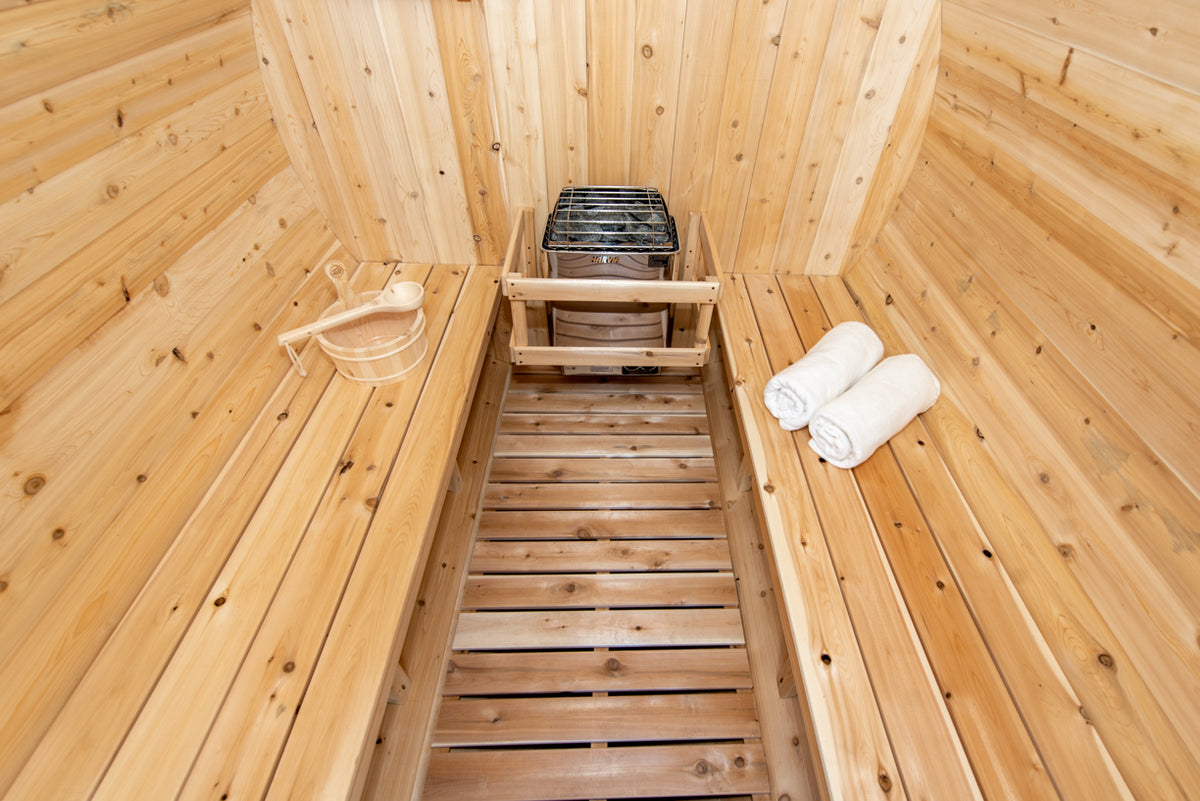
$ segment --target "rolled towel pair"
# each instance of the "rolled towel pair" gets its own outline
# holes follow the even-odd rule
[[[852,321],[838,324],[824,335],[801,359],[773,376],[766,384],[763,401],[785,430],[797,430],[806,426],[817,409],[841,395],[868,372],[882,357],[884,350],[882,342],[868,325]]]
[[[885,358],[843,394],[819,408],[809,423],[810,447],[822,458],[840,468],[852,468],[862,463],[881,445],[904,428],[914,418],[931,407],[940,394],[940,383],[920,357],[913,353]]]

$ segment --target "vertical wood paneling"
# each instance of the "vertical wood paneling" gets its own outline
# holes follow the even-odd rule
[[[588,80],[585,0],[535,0],[537,19],[538,60],[545,145],[548,201],[553,202],[563,186],[588,183]],[[544,224],[544,217],[536,221],[539,228]]]
[[[634,63],[636,7],[635,0],[587,0],[588,104],[588,163],[590,183],[602,185],[625,185],[630,183],[631,146],[633,125]]]
[[[764,272],[770,270],[776,242],[785,223],[785,207],[799,150],[806,134],[808,118],[836,7],[835,3],[808,4],[796,2],[789,4],[780,37],[778,58],[771,85],[764,127],[761,135],[759,160],[752,178],[736,259],[739,270],[745,272]],[[785,256],[779,272],[799,272],[803,265]]]
[[[357,80],[359,69],[348,73],[335,35],[334,10],[319,0],[265,0],[256,7],[256,14],[273,14],[279,18],[284,44],[277,45],[276,51],[287,54],[300,82],[300,89],[311,117],[309,122],[319,135],[311,152],[312,159],[323,162],[322,169],[312,172],[321,182],[318,191],[344,211],[333,219],[347,227],[334,231],[357,259],[382,259],[401,248],[398,238],[410,242],[422,238],[415,235],[397,237],[397,229],[387,226],[388,216],[380,197],[381,183],[371,175],[364,116],[356,113],[351,81]],[[289,108],[285,100],[273,95],[270,100],[274,109]],[[286,141],[291,130],[290,126],[279,128]]]
[[[664,190],[668,205],[676,219],[683,252],[688,248],[685,232],[691,212],[704,209],[707,204],[719,129],[724,77],[728,62],[733,27],[714,23],[728,6],[721,0],[689,0],[685,26],[672,160],[670,186]]]
[[[936,16],[927,27],[914,66],[898,108],[872,181],[859,210],[851,239],[840,269],[844,271],[853,265],[884,227],[894,210],[897,201],[920,157],[921,145],[926,133],[937,78],[941,36],[940,18]],[[937,12],[940,16],[941,3]]]
[[[929,32],[938,29],[940,0],[915,0],[911,2],[893,2],[886,7],[855,102],[830,186],[829,195],[821,212],[809,258],[807,272],[834,275],[842,273],[850,259],[852,235],[862,214],[867,195],[875,183],[875,176],[889,136],[897,134],[894,128],[911,76],[918,74],[919,60]],[[917,117],[913,122],[918,132],[924,130],[924,117]]]
[[[515,208],[534,207],[539,225],[563,186],[574,184],[652,185],[664,192],[676,221],[706,210],[730,268],[745,271],[840,271],[849,263],[849,243],[873,237],[902,182],[909,163],[878,172],[879,155],[894,138],[917,137],[929,105],[928,91],[907,91],[918,54],[926,72],[936,54],[938,40],[924,37],[932,0],[792,0],[729,4],[710,0],[504,0],[490,4],[427,0],[406,4],[343,4],[317,0],[253,0],[263,6],[261,29],[278,31],[264,41],[266,79],[290,152],[333,226],[358,254],[370,245],[372,258],[439,259],[472,237],[479,260],[493,261]],[[838,221],[823,235],[840,258],[810,265],[809,253],[834,182]],[[363,71],[369,54],[386,47],[395,70],[391,83]],[[877,51],[872,48],[886,7],[893,33]],[[870,98],[857,97],[868,63],[873,64],[875,91]],[[451,147],[458,153],[458,171],[441,168]],[[460,226],[463,199],[469,210],[469,233]],[[369,28],[370,8],[376,9],[380,31]],[[422,22],[431,8],[437,36]],[[310,57],[324,60],[320,70],[309,65]],[[343,74],[323,75],[340,62]],[[858,138],[847,138],[852,119]]]
[[[639,0],[637,4],[634,63],[630,184],[657,187],[665,196],[669,195],[676,120],[679,116],[678,93],[687,2],[683,0]]]
[[[454,0],[432,0],[440,52],[455,130],[460,164],[463,171],[468,206],[475,232],[478,264],[500,264],[508,237],[499,136],[495,121],[493,88],[490,76],[487,34],[481,4],[476,0],[468,4]]]
[[[841,154],[841,145],[849,136],[849,122],[857,104],[864,75],[887,4],[886,0],[843,0],[838,4],[805,129],[810,132],[802,142],[784,212],[788,223],[781,231],[774,256],[772,272],[800,272],[801,268],[786,265],[805,265],[803,271],[809,272],[808,266],[824,255],[812,252],[817,230],[822,220]]]
[[[445,263],[470,263],[476,254],[463,174],[456,145],[455,131],[438,50],[432,44],[437,38],[430,5],[423,3],[385,3],[373,4],[387,54],[393,84],[383,83],[371,99],[376,108],[399,105],[403,118],[394,120],[384,132],[387,143],[396,149],[411,149],[411,163],[420,183],[420,198],[405,211],[406,215],[428,216],[428,229],[436,260]],[[415,242],[413,254],[423,254],[428,250],[425,242]],[[419,48],[406,45],[415,39],[425,45]]]
[[[722,106],[707,213],[726,269],[737,272],[744,268],[735,261],[741,233],[741,226],[763,126],[773,71],[779,47],[779,34],[787,4],[786,0],[774,0],[770,2],[737,4],[732,21],[726,21],[733,29],[728,67],[725,76]]]
[[[533,207],[536,219],[545,219],[551,199],[547,184],[547,166],[546,139],[542,107],[536,8],[534,0],[499,0],[487,4],[484,8],[496,101],[496,112],[509,208]]]

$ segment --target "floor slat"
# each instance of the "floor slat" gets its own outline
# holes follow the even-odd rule
[[[726,537],[722,512],[718,509],[705,510],[528,510],[522,511],[484,510],[480,520],[479,538],[495,540],[510,539],[550,539],[573,540],[668,538],[704,539]]]
[[[462,603],[463,610],[485,608],[495,610],[545,608],[621,608],[693,606],[728,606],[737,604],[736,584],[732,573],[669,573],[598,575],[590,573],[557,574],[552,576],[508,575],[478,575],[469,577]]]
[[[520,542],[506,541],[499,542],[479,541],[475,546],[471,568],[472,573],[539,573],[615,571],[702,571],[729,570],[731,566],[728,547],[724,540],[659,540],[583,541],[576,540],[563,542],[547,541]]]
[[[593,414],[507,413],[502,416],[500,430],[502,434],[619,434],[625,436],[640,434],[674,435],[683,434],[705,435],[709,433],[708,417],[702,413],[670,413],[637,415],[625,414]]]
[[[434,753],[430,762],[423,801],[459,801],[467,798],[494,801],[549,801],[574,798],[648,798],[693,795],[751,794],[769,792],[767,769],[761,746],[750,744],[699,744],[634,747],[495,750]]]
[[[618,457],[628,458],[657,457],[679,458],[712,456],[711,442],[707,435],[682,434],[678,435],[646,434],[500,434],[493,454],[497,457],[523,457],[567,458],[588,456],[609,458]]]
[[[489,483],[486,489],[484,502],[485,508],[530,510],[545,509],[703,509],[718,508],[720,504],[718,485],[713,483],[580,483],[570,484],[548,483]]]
[[[716,482],[715,462],[710,458],[651,458],[622,460],[619,465],[613,465],[607,459],[563,457],[556,459],[514,457],[495,459],[490,478],[494,482],[543,482],[547,481],[572,482],[616,481],[625,482]]]
[[[621,692],[703,691],[748,689],[752,686],[747,652],[741,648],[705,648],[701,649],[676,649],[604,651],[572,651],[480,652],[455,654],[449,667],[444,691],[447,696]]]
[[[514,392],[509,395],[506,411],[517,413],[537,413],[554,412],[577,413],[581,412],[602,413],[637,414],[673,412],[684,413],[704,413],[703,394],[655,392],[637,393],[613,392],[591,393],[526,393]]]
[[[654,609],[656,610],[463,612],[460,616],[454,643],[454,650],[495,650],[680,646],[724,646],[745,644],[738,609]]]
[[[581,743],[676,742],[702,740],[732,740],[757,737],[758,730],[753,697],[747,693],[704,693],[700,694],[628,695],[593,697],[475,698],[448,700],[443,704],[432,747],[475,747],[489,745],[536,745],[559,743]]]

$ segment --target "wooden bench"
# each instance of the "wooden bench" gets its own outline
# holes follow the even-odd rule
[[[387,699],[396,694],[397,661],[447,489],[458,473],[454,462],[500,299],[500,267],[363,264],[354,280],[358,289],[378,287],[391,280],[423,281],[429,350],[418,368],[401,382],[374,389],[343,380],[313,342],[301,354],[310,375],[286,377],[80,683],[11,788],[9,798],[353,798],[361,791]]]
[[[808,431],[785,432],[763,405],[763,388],[771,375],[799,358],[833,323],[862,318],[841,278],[730,275],[717,312],[724,360],[742,432],[748,468],[768,539],[790,644],[791,667],[809,712],[818,765],[831,799],[968,798],[1059,798],[1047,767],[1052,759],[1065,770],[1110,773],[1110,762],[987,538],[958,489],[921,419],[916,420],[853,472],[824,463],[808,446]],[[888,355],[900,351],[885,339]]]

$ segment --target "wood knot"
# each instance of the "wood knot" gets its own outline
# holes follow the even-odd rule
[[[32,474],[25,482],[23,486],[23,492],[27,495],[31,496],[35,495],[43,489],[47,481],[46,477],[41,474]]]
[[[642,46],[641,52],[644,57],[648,59],[652,58],[654,54],[654,50],[650,44],[646,44]]]
[[[289,661],[284,664],[282,669],[284,673],[290,673],[294,671],[295,667],[295,663],[293,661]]]
[[[822,653],[820,657],[821,662],[826,665],[831,665],[832,659],[830,655],[826,653]]]
[[[1106,668],[1113,668],[1115,663],[1113,657],[1107,653],[1100,653],[1097,658],[1099,663]]]
[[[213,604],[215,607],[219,607],[223,606],[226,602],[226,598],[224,596],[220,596],[214,600]]]
[[[734,762],[734,766],[738,768],[744,768],[746,765],[746,759],[740,755],[735,758]]]
[[[693,766],[693,771],[696,775],[701,776],[707,775],[711,771],[711,767],[705,760],[701,759]]]
[[[577,588],[576,584],[570,583],[566,585],[565,589],[567,593],[574,593]]]
[[[614,657],[607,659],[604,664],[605,671],[611,674],[616,674],[622,669],[622,665],[618,659]]]
[[[52,539],[56,541],[62,539],[65,535],[65,530],[61,528],[56,528],[52,533]]]
[[[1074,556],[1074,549],[1072,545],[1068,544],[1061,544],[1057,546],[1058,553],[1064,558],[1069,559]]]
[[[775,490],[774,486],[768,483],[763,486],[763,490],[769,494],[773,494]]]
[[[885,773],[880,772],[878,779],[881,789],[885,792],[890,792],[892,786],[892,782],[889,776]]]

